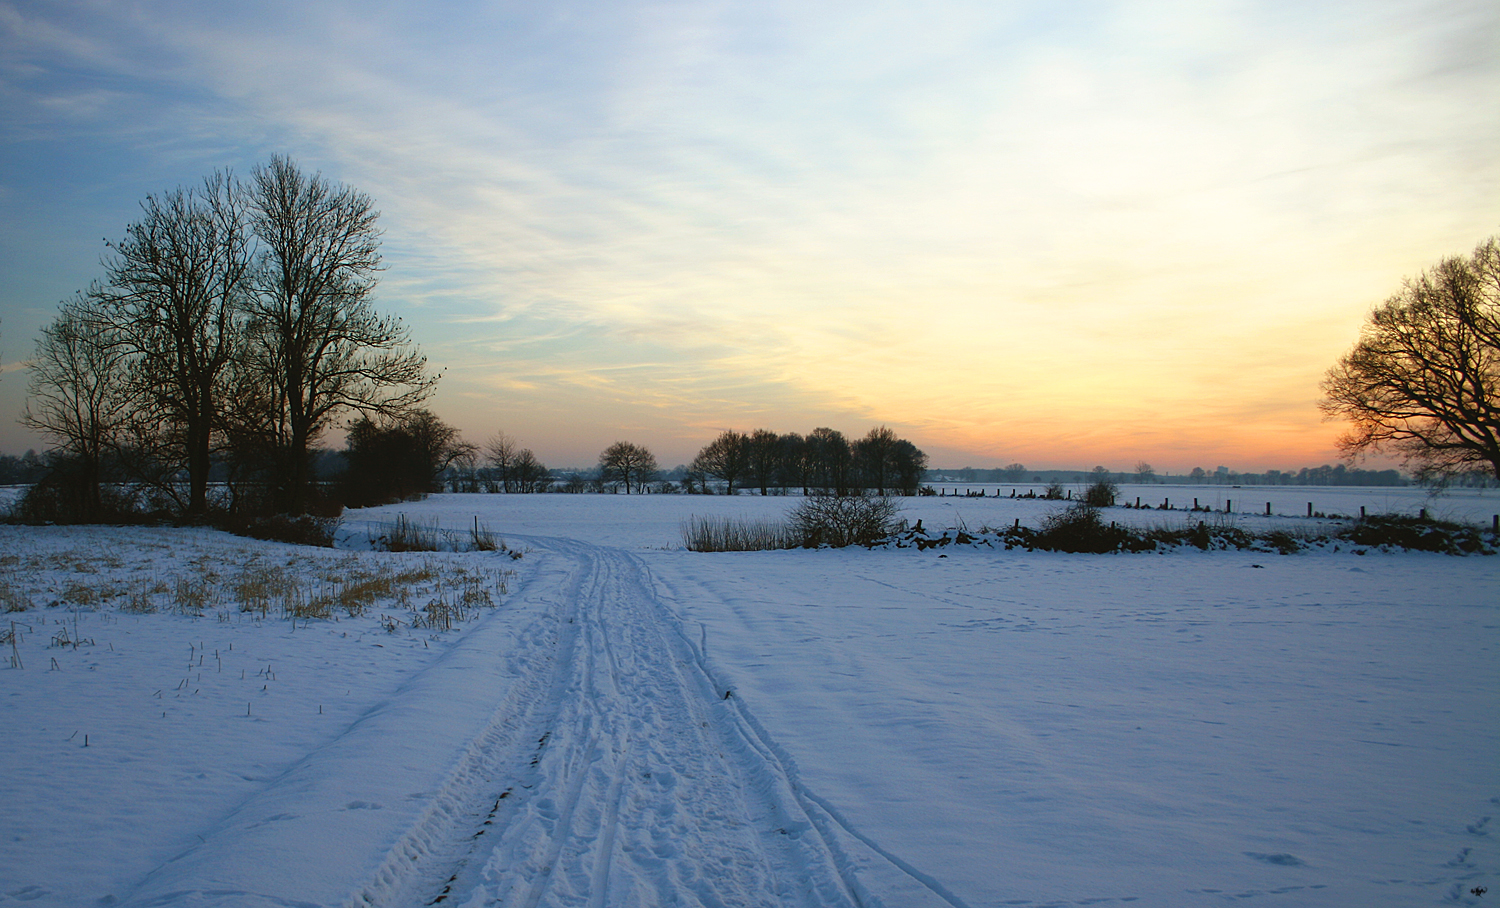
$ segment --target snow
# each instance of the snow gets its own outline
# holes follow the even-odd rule
[[[1495,558],[1321,551],[1292,556],[1228,552],[1093,556],[964,548],[703,554],[682,550],[680,525],[690,514],[775,518],[793,502],[773,497],[440,495],[424,502],[349,513],[336,551],[243,540],[206,530],[0,527],[0,597],[33,607],[0,617],[21,631],[0,653],[0,904],[85,905],[798,905],[976,906],[1110,904],[1479,905],[1500,888],[1500,856],[1490,818],[1500,815],[1499,563]],[[411,578],[358,614],[288,621],[279,610],[241,612],[246,577],[295,576],[307,596],[402,572]],[[376,553],[367,543],[400,514],[465,534],[477,517],[525,557],[486,552]],[[1034,522],[1055,503],[951,498],[909,500],[905,515],[930,527]],[[411,626],[429,600],[452,601],[481,581],[494,599],[448,630]],[[1111,509],[1112,520],[1195,520],[1197,516]],[[173,605],[195,588],[207,591],[198,617]]]

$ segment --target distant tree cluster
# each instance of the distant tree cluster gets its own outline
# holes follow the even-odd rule
[[[47,470],[46,460],[34,451],[27,451],[23,456],[8,455],[0,455],[0,485],[12,485],[29,484],[39,481],[45,474]]]
[[[544,491],[551,485],[551,475],[546,465],[539,461],[529,448],[519,447],[514,439],[501,431],[490,438],[482,450],[485,464],[474,473],[474,490],[482,489],[489,492],[520,493],[532,493]]]
[[[1407,484],[1407,479],[1397,470],[1391,469],[1375,471],[1348,467],[1344,464],[1326,465],[1316,467],[1305,467],[1295,471],[1269,470],[1263,473],[1241,473],[1222,466],[1211,473],[1197,466],[1186,476],[1190,482],[1241,485],[1353,486],[1399,486]]]
[[[146,483],[175,511],[191,518],[208,512],[210,471],[222,463],[243,504],[253,497],[266,510],[300,513],[310,505],[314,445],[323,433],[346,415],[357,414],[354,457],[392,441],[388,433],[425,424],[417,409],[437,383],[401,321],[375,312],[371,299],[380,267],[378,215],[369,196],[300,169],[280,156],[254,169],[246,182],[218,172],[194,187],[146,197],[140,220],[128,226],[123,239],[109,243],[102,279],[61,304],[59,316],[43,330],[30,365],[29,399],[23,422],[57,443],[56,458],[74,478],[85,520],[100,507],[100,484],[114,478]]]
[[[823,494],[842,497],[872,491],[879,495],[895,494],[914,495],[919,490],[927,467],[927,455],[885,426],[878,426],[863,437],[851,442],[839,431],[820,427],[805,436],[794,433],[781,435],[761,428],[747,434],[727,430],[701,449],[691,468],[692,473],[724,482],[726,493],[734,495],[736,488],[756,488],[763,495],[797,488],[806,495]]]

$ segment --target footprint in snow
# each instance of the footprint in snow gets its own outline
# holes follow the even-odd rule
[[[1244,852],[1246,856],[1263,863],[1280,866],[1305,866],[1305,861],[1293,855],[1285,853],[1270,853]]]
[[[19,901],[32,901],[43,897],[50,894],[50,892],[38,886],[30,885],[8,893],[9,896]]]

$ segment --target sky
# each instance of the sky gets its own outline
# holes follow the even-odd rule
[[[1334,462],[1339,429],[1317,410],[1321,376],[1353,343],[1370,309],[1445,256],[1465,254],[1500,229],[1500,11],[1494,0],[1263,0],[817,2],[640,0],[535,2],[0,1],[0,453],[46,445],[16,422],[26,397],[25,358],[60,301],[100,276],[104,240],[121,238],[145,199],[225,168],[243,176],[276,153],[374,197],[385,233],[377,309],[403,318],[442,379],[430,408],[475,443],[503,431],[552,466],[588,465],[616,439],[648,445],[664,466],[685,462],[723,429],[806,432],[827,425],[854,437],[884,423],[925,450],[936,467],[1130,468],[1278,470]]]

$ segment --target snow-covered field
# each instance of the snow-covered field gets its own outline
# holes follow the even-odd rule
[[[0,650],[0,904],[79,905],[950,905],[1482,905],[1500,896],[1500,594],[1500,559],[1325,550],[1292,556],[1231,552],[1090,556],[966,549],[702,554],[683,551],[679,525],[689,514],[776,517],[794,501],[759,497],[442,495],[420,503],[349,513],[338,550],[305,550],[200,530],[0,527],[0,607],[33,606],[0,617],[0,632],[18,631]],[[477,517],[525,557],[476,552],[375,554],[366,543],[399,515],[449,528],[461,543]],[[933,527],[1034,522],[1055,504],[951,498],[909,500],[905,515]],[[285,604],[307,611],[317,599],[335,603],[327,619],[286,620]],[[1197,517],[1115,509],[1110,518],[1162,522]],[[376,590],[376,600],[349,607],[354,588]],[[435,616],[466,612],[448,629]]]

